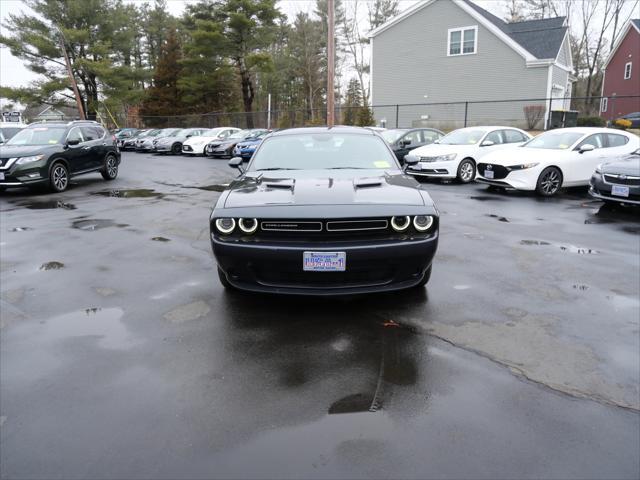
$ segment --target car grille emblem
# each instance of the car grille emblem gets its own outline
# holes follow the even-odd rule
[[[626,180],[627,178],[627,176],[623,174],[621,175],[620,175],[617,177],[621,180]]]
[[[491,166],[490,164],[486,166],[487,171],[488,170],[492,170],[493,166],[492,168],[492,164]]]

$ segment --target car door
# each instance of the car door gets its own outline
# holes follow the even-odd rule
[[[67,159],[71,173],[81,172],[90,168],[88,165],[90,156],[89,151],[86,144],[80,127],[74,127],[68,131],[66,139],[66,147],[65,158]],[[68,142],[77,142],[77,144],[72,145]]]
[[[506,146],[515,146],[523,144],[526,141],[530,139],[520,131],[513,129],[506,129],[502,131]]]
[[[420,131],[420,139],[421,145],[426,145],[431,144],[443,137],[438,131],[425,129]]]
[[[103,138],[105,133],[102,128],[94,126],[82,126],[81,129],[84,140],[83,149],[87,150],[86,168],[100,168],[103,164],[106,153],[106,143]]]
[[[398,159],[401,161],[403,160],[405,155],[409,153],[409,151],[414,149],[420,146],[420,132],[417,130],[411,131],[405,134],[397,140],[394,147],[394,151]]]
[[[570,157],[565,168],[561,165],[564,175],[564,184],[570,186],[587,185],[597,165],[606,160],[606,148],[607,143],[606,134],[602,133],[597,133],[588,136],[578,143],[570,153]],[[591,151],[580,151],[584,145],[592,145],[595,149]]]

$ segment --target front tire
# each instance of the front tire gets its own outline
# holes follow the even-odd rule
[[[458,181],[463,184],[469,183],[475,179],[476,173],[476,167],[474,162],[470,159],[464,159],[460,164],[458,168],[456,177]]]
[[[562,185],[562,175],[559,169],[555,167],[548,167],[541,172],[536,185],[536,192],[540,195],[546,197],[554,196],[560,189]]]
[[[177,155],[181,154],[182,149],[182,145],[178,143],[176,143],[172,145],[171,152],[173,155]]]
[[[113,154],[108,154],[105,159],[105,164],[104,168],[100,172],[105,181],[109,181],[113,180],[117,177],[118,173],[118,164],[117,159]]]
[[[59,162],[55,163],[51,169],[49,176],[49,186],[52,192],[59,193],[64,191],[67,189],[69,182],[69,173],[67,167],[63,163]]]

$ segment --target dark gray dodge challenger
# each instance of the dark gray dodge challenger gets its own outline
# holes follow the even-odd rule
[[[424,286],[430,278],[432,261],[437,248],[439,220],[437,209],[427,192],[420,189],[418,181],[404,173],[387,143],[377,134],[367,129],[349,127],[286,129],[266,136],[244,172],[241,158],[231,158],[230,166],[240,169],[241,174],[220,196],[210,218],[210,237],[221,283],[227,288],[270,293],[317,295],[355,294],[397,290]]]

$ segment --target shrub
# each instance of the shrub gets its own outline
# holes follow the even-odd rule
[[[543,105],[528,105],[523,107],[523,108],[528,130],[535,130],[536,126],[543,118],[545,113],[546,107]]]
[[[632,125],[632,121],[625,119],[618,119],[613,122],[613,127],[625,130],[631,127]]]
[[[588,116],[586,117],[579,117],[577,120],[577,127],[605,127],[606,123],[605,119],[597,116]]]

